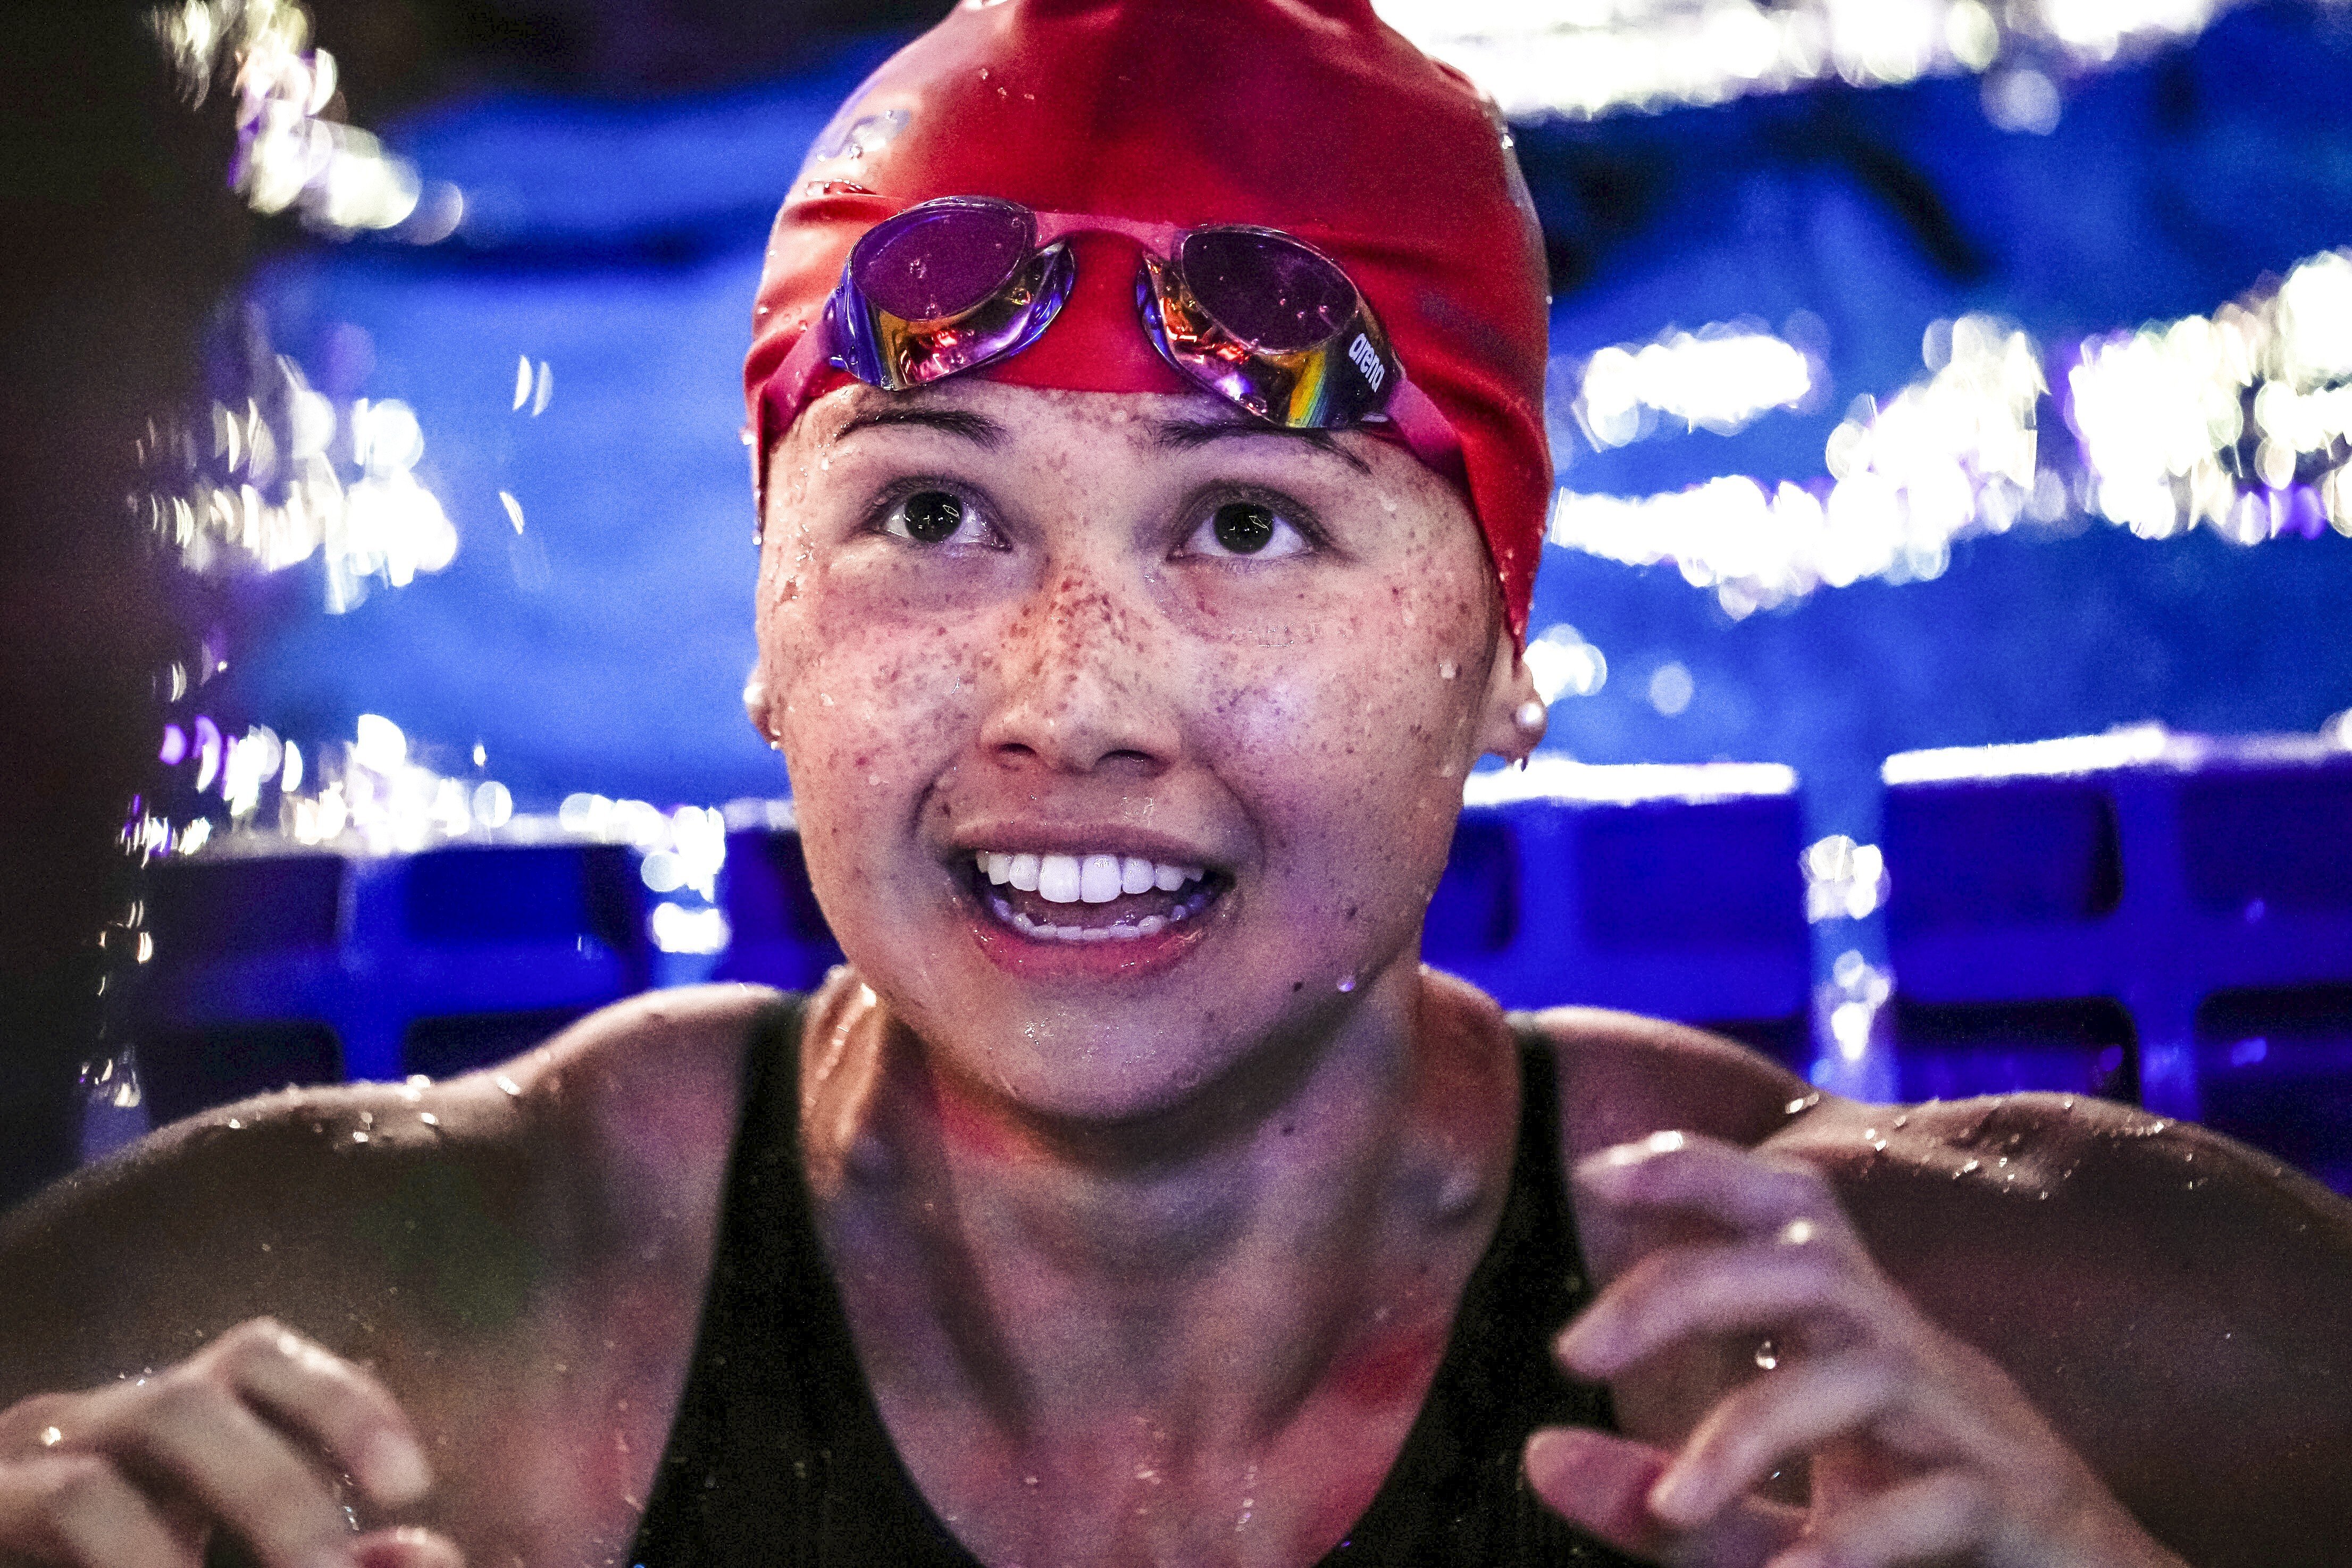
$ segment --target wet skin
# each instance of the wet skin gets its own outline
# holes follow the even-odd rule
[[[1499,1207],[1518,1105],[1514,1045],[1491,1003],[1417,964],[1418,926],[1471,761],[1532,743],[1511,719],[1525,695],[1467,514],[1445,486],[1379,441],[1233,434],[1206,401],[1108,398],[970,385],[902,401],[852,389],[804,417],[772,466],[752,715],[784,749],[818,893],[853,964],[813,1004],[802,1056],[811,1182],[865,1364],[894,1439],[930,1502],[988,1563],[1310,1563],[1346,1529],[1397,1452]],[[2314,1563],[2336,1560],[2352,1497],[2352,1223],[2340,1202],[2212,1134],[2099,1103],[2031,1096],[1901,1110],[1821,1100],[1776,1066],[1693,1031],[1613,1014],[1549,1013],[1586,1263],[1605,1291],[1563,1346],[1571,1365],[1612,1381],[1625,1434],[1539,1437],[1527,1468],[1554,1505],[1659,1561],[1760,1563],[1804,1523],[1858,1562]],[[502,1071],[415,1091],[373,1086],[269,1097],[168,1131],[12,1217],[1,1237],[0,1562],[184,1563],[202,1516],[229,1521],[275,1563],[351,1551],[326,1472],[354,1470],[363,1516],[433,1526],[437,1538],[362,1538],[373,1563],[602,1563],[626,1545],[684,1377],[758,993],[734,988],[652,996],[608,1010]],[[1128,939],[1061,943],[1006,921],[973,854],[1116,852],[1202,868],[1197,915]],[[62,1546],[59,1527],[153,1505],[156,1554]],[[1024,893],[1021,910],[1138,925],[1166,899],[1047,907]],[[1217,513],[1235,504],[1262,512],[1240,555],[1220,543]],[[412,1440],[436,1479],[420,1501],[393,1459]],[[235,1325],[268,1312],[333,1355]]]

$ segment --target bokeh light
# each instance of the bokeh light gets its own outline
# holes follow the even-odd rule
[[[2234,2],[2226,0],[1379,0],[1382,16],[1423,47],[1461,68],[1494,96],[1514,120],[1552,115],[1586,120],[1616,111],[1712,104],[1833,78],[1858,86],[1901,86],[1928,75],[1986,71],[2012,57],[2052,58],[2079,71],[2105,65],[2147,47],[2195,35]],[[2011,100],[2034,92],[2021,77],[2007,89]],[[2047,76],[2032,74],[2054,97]]]

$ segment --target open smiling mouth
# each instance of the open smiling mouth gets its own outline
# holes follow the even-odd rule
[[[1231,883],[1225,874],[1201,867],[1107,853],[1078,855],[982,852],[974,853],[973,888],[982,904],[1001,924],[1033,940],[1065,943],[1135,941],[1153,936],[1204,913]]]

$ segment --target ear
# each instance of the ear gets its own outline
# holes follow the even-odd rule
[[[1547,731],[1543,705],[1538,696],[1533,676],[1507,622],[1496,616],[1496,643],[1480,722],[1477,742],[1480,753],[1496,755],[1510,762],[1525,762]]]

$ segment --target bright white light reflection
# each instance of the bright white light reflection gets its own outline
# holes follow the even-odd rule
[[[1465,806],[1487,807],[1533,801],[1625,804],[1663,800],[1698,802],[1792,794],[1797,785],[1796,773],[1786,765],[1760,763],[1659,764],[1586,764],[1555,753],[1538,753],[1524,767],[1473,774],[1465,781]]]
[[[1608,664],[1601,650],[1585,641],[1574,626],[1559,622],[1531,639],[1523,655],[1540,698],[1547,706],[1565,696],[1588,696],[1599,692],[1608,680]]]
[[[2352,536],[2352,514],[2343,478],[2347,441],[2352,439],[2352,253],[2330,251],[2299,264],[2275,290],[2223,306],[2210,317],[2194,316],[2086,342],[2067,375],[2071,417],[2094,482],[2091,503],[2099,513],[2143,538],[2168,538],[2202,524],[2235,543],[2252,544],[2289,532],[2315,535],[2326,526]]]
[[[1806,597],[1823,584],[1841,588],[1869,577],[1898,582],[1939,577],[1948,564],[1950,541],[1968,532],[2005,530],[2026,510],[2036,486],[2035,405],[2044,387],[2036,350],[2027,335],[1989,317],[1965,317],[1933,335],[1941,366],[1882,407],[1864,398],[1828,439],[1825,457],[1832,479],[1811,488],[1785,482],[1770,492],[1745,476],[1722,476],[1685,491],[1635,498],[1560,492],[1549,533],[1551,543],[1635,565],[1673,561],[1694,586],[1711,589],[1734,619]]]
[[[387,151],[373,135],[329,117],[338,109],[339,68],[331,53],[309,47],[311,20],[303,6],[287,0],[188,0],[153,12],[151,20],[176,71],[184,98],[200,105],[224,75],[236,98],[237,150],[229,172],[230,184],[260,214],[294,211],[308,226],[334,235],[398,227],[417,210],[422,186],[413,164]]]
[[[276,361],[278,423],[251,398],[241,411],[215,403],[208,430],[211,463],[172,476],[176,486],[153,490],[145,500],[150,524],[189,570],[201,573],[241,562],[276,572],[324,552],[327,609],[337,613],[361,603],[375,581],[397,587],[448,567],[460,546],[457,531],[439,501],[411,472],[424,455],[424,434],[412,408],[397,400],[357,400],[341,418],[330,400],[311,390],[293,361],[281,357]],[[142,449],[152,465],[173,459],[173,444],[159,437]],[[332,456],[340,434],[348,435],[349,474]]]
[[[363,714],[357,719],[354,758],[361,766],[379,774],[391,775],[404,766],[407,758],[408,744],[404,734],[395,723],[378,715]]]
[[[716,908],[690,909],[670,902],[655,905],[648,918],[649,935],[656,947],[666,953],[708,955],[725,950],[732,935],[724,913]]]
[[[1648,434],[1659,414],[1689,429],[1704,428],[1722,434],[1735,433],[1769,410],[1797,406],[1812,389],[1811,367],[1802,350],[1769,333],[1738,325],[1716,324],[1692,332],[1675,331],[1648,345],[1618,345],[1600,350],[1585,364],[1573,412],[1590,439],[1599,447],[1622,446]]]
[[[1930,74],[1986,71],[2008,56],[2053,56],[2074,71],[2099,67],[2146,47],[2195,35],[2239,0],[2008,0],[1999,7],[1976,0],[1377,0],[1381,16],[1427,51],[1464,70],[1515,120],[1553,115],[1582,119],[1621,110],[1714,103],[1834,78],[1856,86],[1900,85]]]
[[[1834,835],[1816,841],[1805,850],[1801,861],[1806,881],[1808,920],[1813,922],[1840,918],[1858,920],[1866,918],[1883,904],[1889,886],[1883,853],[1876,845],[1860,844],[1846,835]]]
[[[1817,988],[1816,1013],[1826,1019],[1827,1031],[1841,1061],[1849,1066],[1862,1063],[1868,1056],[1879,1014],[1893,994],[1893,975],[1868,963],[1859,952],[1848,950],[1833,962],[1831,981]]]

